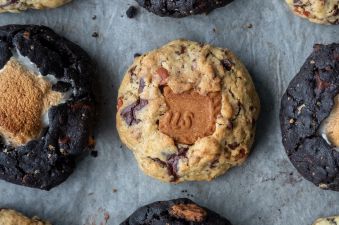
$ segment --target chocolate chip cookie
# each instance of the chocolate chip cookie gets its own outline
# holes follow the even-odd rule
[[[291,82],[282,98],[280,114],[280,118],[283,142],[287,153],[291,161],[297,169],[305,178],[321,188],[339,191],[339,87],[339,44],[335,44],[325,45],[315,44],[313,53],[309,56],[299,72]]]
[[[227,49],[217,48],[207,44],[198,43],[186,40],[175,40],[160,48],[136,58],[133,64],[128,70],[120,86],[117,107],[117,128],[121,139],[133,152],[142,170],[149,175],[163,181],[176,183],[191,180],[210,180],[224,173],[230,168],[241,164],[246,160],[254,139],[255,129],[260,107],[259,99],[250,76],[244,66],[234,54]]]
[[[45,221],[42,220],[37,217],[29,218],[25,216],[20,213],[13,210],[7,209],[0,209],[0,225],[51,225],[49,222]]]
[[[0,0],[0,13],[5,12],[18,12],[23,11],[29,9],[38,9],[55,8],[59,7],[65,4],[70,2],[72,0]]]
[[[155,14],[163,17],[167,16],[168,17],[176,17],[178,18],[196,14],[207,13],[217,8],[222,7],[228,4],[234,0],[189,0],[191,1],[183,0],[175,0],[177,1],[169,0],[151,0],[153,1],[145,0],[136,0],[139,4],[141,6],[145,8],[149,11]]]
[[[339,24],[339,1],[337,0],[286,0],[287,3],[293,12],[297,15],[307,19],[311,21],[311,22],[323,24]]]
[[[167,224],[176,225],[184,225],[188,224],[203,225],[232,225],[229,221],[216,213],[208,209],[203,207],[188,199],[183,198],[167,201],[163,201],[155,202],[151,204],[144,206],[135,211],[127,220],[119,225],[142,225],[146,224],[151,225],[163,225]]]
[[[78,46],[55,33],[47,27],[31,25],[9,25],[0,27],[0,178],[13,183],[47,190],[63,182],[72,172],[75,166],[75,160],[77,156],[93,148],[92,130],[94,114],[94,108],[93,95],[91,89],[91,80],[94,74],[92,64],[87,54]]]
[[[317,219],[313,224],[314,225],[339,225],[339,217],[335,216],[337,217],[333,217],[321,218]]]

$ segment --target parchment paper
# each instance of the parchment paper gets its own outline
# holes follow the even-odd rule
[[[61,185],[48,192],[23,187],[0,181],[0,207],[11,207],[32,216],[36,215],[48,219],[56,225],[118,225],[139,206],[155,201],[181,197],[188,197],[214,210],[230,219],[236,225],[310,225],[316,217],[339,214],[339,193],[321,190],[302,178],[290,163],[282,147],[278,113],[281,97],[289,82],[299,69],[311,51],[314,43],[325,43],[338,42],[339,27],[313,24],[290,13],[283,0],[236,0],[228,6],[214,11],[208,15],[194,16],[182,19],[160,18],[139,8],[139,15],[133,19],[128,19],[125,13],[130,5],[137,5],[133,0],[74,0],[71,4],[58,9],[46,11],[31,11],[20,14],[0,14],[0,25],[12,23],[27,23],[47,25],[84,48],[94,60],[98,68],[96,84],[100,115],[96,131],[98,158],[88,157],[81,161],[73,175]],[[248,161],[242,166],[211,182],[194,182],[176,185],[162,183],[146,176],[139,170],[131,152],[121,146],[115,126],[115,110],[117,91],[123,75],[133,60],[134,53],[141,53],[151,50],[177,38],[185,38],[230,48],[239,56],[249,69],[261,98],[262,106],[261,120],[259,121],[255,147]],[[98,32],[99,38],[92,37],[93,32]],[[96,20],[91,19],[96,14]]]

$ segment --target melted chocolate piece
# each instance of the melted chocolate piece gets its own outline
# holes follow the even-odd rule
[[[178,163],[181,158],[186,157],[186,154],[188,150],[188,148],[186,148],[180,147],[182,148],[178,148],[178,153],[170,155],[167,160],[166,165],[167,165],[168,173],[173,177],[172,182],[175,182],[178,178],[178,173],[177,175],[178,167]]]
[[[138,92],[139,92],[139,94],[143,92],[145,86],[145,82],[143,78],[140,79],[140,80]]]
[[[136,118],[136,112],[141,110],[143,108],[148,104],[148,100],[140,99],[138,99],[138,100],[125,108],[121,111],[121,115],[124,119],[126,123],[130,126],[137,124],[141,121],[140,120]]]

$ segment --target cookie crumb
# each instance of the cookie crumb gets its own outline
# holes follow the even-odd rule
[[[110,216],[108,212],[105,212],[104,215],[104,219],[106,223],[107,223],[107,222],[110,218]]]
[[[127,17],[131,19],[134,18],[137,14],[137,8],[133,6],[130,6],[126,12]]]
[[[253,28],[253,24],[250,23],[245,25],[242,27],[249,29]]]
[[[98,157],[98,151],[93,150],[92,152],[91,150],[91,156],[95,158]]]

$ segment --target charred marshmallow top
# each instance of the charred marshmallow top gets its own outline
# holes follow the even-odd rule
[[[321,126],[321,132],[324,139],[332,146],[338,147],[335,149],[339,150],[339,94],[335,99],[335,104],[330,114],[326,120],[325,119]]]
[[[70,97],[70,93],[64,93],[56,92],[52,90],[52,85],[57,82],[56,78],[52,75],[42,76],[35,64],[34,64],[26,57],[24,57],[17,53],[12,55],[14,55],[0,71],[0,134],[3,138],[6,144],[10,144],[14,146],[24,145],[31,140],[39,138],[43,128],[48,126],[48,110],[53,106],[55,106],[64,102]]]

